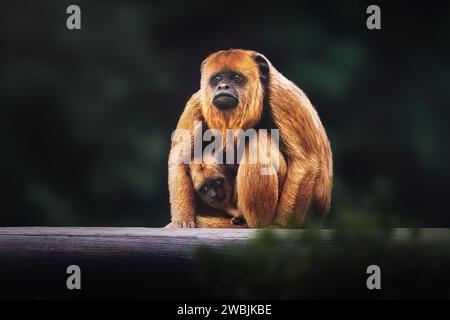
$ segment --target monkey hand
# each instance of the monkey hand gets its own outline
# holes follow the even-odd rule
[[[179,221],[175,220],[177,221],[173,221],[164,228],[196,228],[196,226],[195,221]]]
[[[241,214],[237,216],[235,216],[231,219],[231,223],[234,225],[244,225],[246,222],[244,216]]]

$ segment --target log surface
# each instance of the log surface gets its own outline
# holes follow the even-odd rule
[[[0,298],[32,298],[37,299],[58,298],[205,298],[192,287],[192,256],[196,249],[204,246],[220,250],[224,250],[244,244],[262,230],[242,229],[171,229],[149,228],[64,228],[42,227],[9,227],[0,229]],[[417,240],[423,243],[450,242],[450,229],[393,229],[393,240],[400,241],[407,239],[412,231],[417,234]],[[79,265],[82,271],[82,290],[68,290],[66,286],[67,275],[66,270],[69,265]],[[272,230],[285,239],[294,239],[292,246],[302,245],[298,240],[305,230]],[[331,230],[321,230],[317,241],[319,245],[331,245]]]

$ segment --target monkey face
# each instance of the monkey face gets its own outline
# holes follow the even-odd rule
[[[209,81],[209,85],[213,88],[212,103],[215,107],[221,110],[225,110],[229,109],[234,108],[238,105],[239,99],[239,94],[238,90],[244,86],[247,80],[244,75],[234,70],[222,70],[217,73],[212,75]]]
[[[228,202],[228,191],[226,185],[225,177],[218,175],[219,176],[210,177],[205,180],[200,186],[197,190],[197,192],[202,200],[206,203],[214,207],[219,208],[226,206]]]
[[[233,195],[232,179],[227,172],[225,167],[212,163],[193,164],[192,162],[189,169],[194,188],[200,199],[207,204],[218,209],[225,209],[230,205]]]
[[[256,52],[237,49],[217,51],[211,55],[202,63],[201,72],[201,104],[202,114],[209,128],[215,128],[223,131],[227,129],[245,129],[253,127],[260,119],[262,114],[265,83],[262,81],[268,71],[268,64],[261,64],[266,59]]]

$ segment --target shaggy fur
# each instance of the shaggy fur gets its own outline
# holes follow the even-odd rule
[[[237,49],[215,52],[202,63],[200,90],[189,99],[177,125],[177,129],[185,129],[194,134],[193,121],[202,121],[210,128],[219,129],[225,138],[225,129],[245,129],[257,127],[264,113],[269,112],[275,127],[279,129],[282,149],[279,155],[281,171],[278,175],[264,176],[260,174],[260,168],[275,165],[270,163],[248,164],[244,162],[239,165],[236,177],[235,190],[238,207],[250,227],[259,228],[274,224],[285,227],[287,214],[294,212],[300,221],[304,218],[304,214],[312,203],[322,217],[328,213],[330,207],[332,183],[332,155],[329,141],[316,111],[303,91],[274,68],[267,58],[256,52]],[[229,227],[231,223],[220,220],[214,215],[196,218],[198,212],[193,184],[187,172],[187,164],[169,164],[169,186],[172,220],[171,227]],[[246,76],[248,80],[244,87],[239,89],[239,103],[234,109],[225,111],[217,109],[212,103],[213,88],[209,84],[209,77],[223,69],[235,70]],[[176,143],[172,143],[172,151]]]

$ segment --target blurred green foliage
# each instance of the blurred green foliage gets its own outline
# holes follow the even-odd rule
[[[421,234],[421,229],[403,229],[402,236],[389,227],[383,219],[376,215],[360,214],[353,216],[344,214],[345,218],[340,219],[334,231],[311,228],[290,235],[272,230],[261,230],[248,244],[232,246],[226,250],[217,251],[210,247],[197,250],[194,261],[192,282],[202,296],[217,299],[378,299],[434,298],[450,299],[450,281],[447,274],[450,269],[450,232],[444,231],[435,233],[436,239],[425,241]],[[370,264],[380,266],[381,290],[369,290],[365,284],[372,272],[367,273],[367,268]]]
[[[416,7],[404,2],[382,4],[382,30],[370,31],[365,28],[367,2],[355,1],[240,3],[237,11],[217,10],[211,2],[163,1],[159,2],[129,1],[3,1],[0,16],[0,32],[4,45],[2,49],[0,140],[2,151],[0,160],[3,201],[0,205],[0,226],[19,225],[163,226],[169,221],[166,160],[171,135],[186,100],[199,88],[199,64],[210,53],[219,49],[234,47],[255,49],[266,54],[276,67],[305,91],[316,106],[332,143],[335,166],[335,194],[329,224],[334,225],[336,216],[344,212],[380,212],[389,217],[394,213],[406,217],[415,224],[431,226],[450,226],[450,218],[441,202],[448,196],[449,158],[448,139],[449,135],[450,67],[448,60],[450,54],[448,6],[427,3]],[[67,5],[77,3],[82,9],[82,30],[70,32],[65,26]]]

